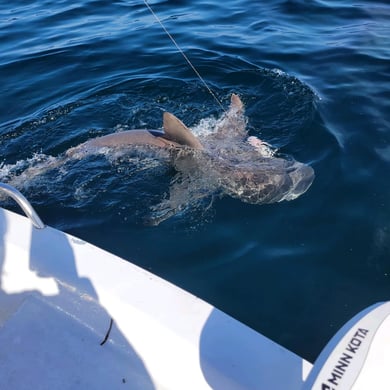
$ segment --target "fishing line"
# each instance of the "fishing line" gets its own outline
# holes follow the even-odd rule
[[[157,15],[153,10],[146,0],[144,0],[144,3],[153,16],[167,35],[176,48],[194,72],[199,79],[203,84],[222,110],[226,112],[220,101],[200,74],[193,64],[191,62],[185,53],[180,47],[174,38],[169,32],[165,26]]]

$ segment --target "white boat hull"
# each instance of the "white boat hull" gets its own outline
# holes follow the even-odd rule
[[[300,389],[311,368],[311,364],[208,304],[166,281],[128,262],[79,239],[49,227],[38,229],[26,218],[0,208],[0,389],[7,389],[180,389]]]

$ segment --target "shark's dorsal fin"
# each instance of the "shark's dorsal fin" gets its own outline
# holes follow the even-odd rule
[[[168,112],[164,112],[163,117],[163,126],[166,137],[168,139],[183,145],[189,146],[195,149],[203,149],[203,147],[199,141],[183,123],[176,117],[172,114]]]

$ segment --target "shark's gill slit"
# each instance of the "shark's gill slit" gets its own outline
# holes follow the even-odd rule
[[[179,52],[196,75],[206,88],[221,109],[225,112],[226,111],[221,102],[204,79],[185,53],[183,49],[179,46],[177,42],[167,29],[165,25],[163,24],[161,20],[148,3],[147,0],[143,0],[145,5],[159,24],[168,37]]]

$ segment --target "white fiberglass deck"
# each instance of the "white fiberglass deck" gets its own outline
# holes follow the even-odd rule
[[[83,241],[48,227],[41,229],[34,228],[28,219],[0,208],[0,389],[197,389],[300,389],[310,368],[311,364],[199,299],[154,275],[134,265]]]

